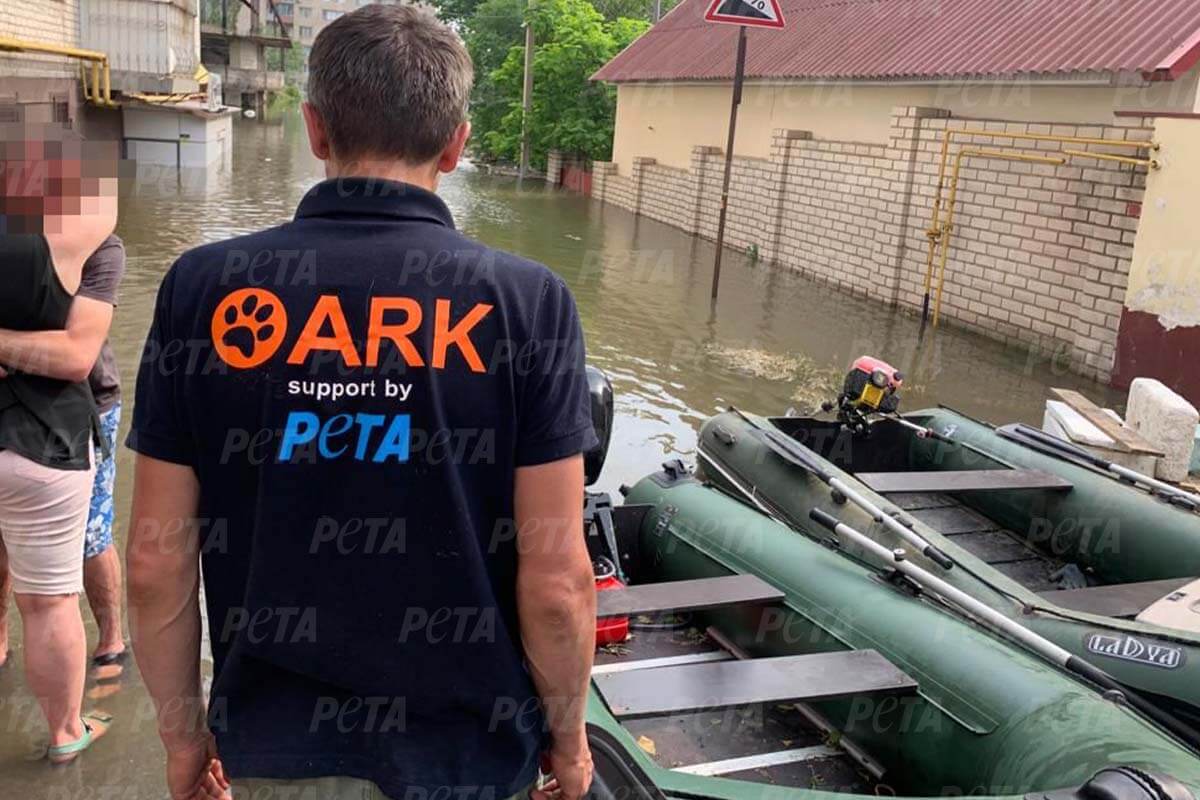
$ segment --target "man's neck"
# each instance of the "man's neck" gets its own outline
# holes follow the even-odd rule
[[[337,162],[331,159],[325,162],[327,179],[358,177],[375,178],[401,182],[436,192],[438,184],[439,173],[435,165],[428,164],[414,166],[401,161],[391,160],[358,159],[353,161]]]

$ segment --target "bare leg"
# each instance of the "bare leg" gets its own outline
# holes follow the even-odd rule
[[[9,639],[8,606],[11,589],[11,580],[8,567],[8,558],[7,551],[2,541],[0,541],[0,667],[6,664],[9,652]]]
[[[122,577],[119,557],[115,546],[109,546],[100,555],[84,560],[83,577],[88,602],[99,628],[99,639],[93,655],[98,656],[122,652],[124,648],[121,613]]]
[[[50,729],[50,746],[69,744],[83,736],[84,731],[80,717],[86,668],[86,639],[77,595],[39,595],[16,593],[17,605],[23,620],[25,641],[24,656],[26,679],[46,718]]]

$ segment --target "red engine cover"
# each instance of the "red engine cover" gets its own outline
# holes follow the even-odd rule
[[[878,358],[864,355],[855,360],[851,369],[863,372],[869,376],[876,370],[882,370],[889,378],[889,384],[891,388],[899,388],[903,381],[903,375],[888,363]]]

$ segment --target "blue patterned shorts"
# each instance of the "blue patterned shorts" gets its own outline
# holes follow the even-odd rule
[[[120,422],[121,404],[117,404],[100,416],[101,432],[110,454],[99,460],[96,469],[85,536],[84,557],[89,559],[101,554],[113,544],[112,532],[114,509],[114,489],[116,465],[117,430]]]

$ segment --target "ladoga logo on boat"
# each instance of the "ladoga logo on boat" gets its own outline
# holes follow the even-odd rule
[[[1176,669],[1184,663],[1184,651],[1180,648],[1153,642],[1149,642],[1130,635],[1119,635],[1100,633],[1089,633],[1085,639],[1085,647],[1091,653],[1158,667],[1168,669]]]

